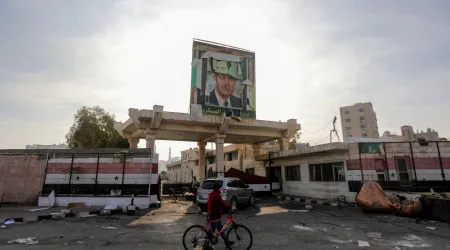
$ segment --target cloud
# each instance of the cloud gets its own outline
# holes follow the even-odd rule
[[[256,54],[257,114],[259,119],[282,121],[295,117],[307,131],[315,131],[327,124],[340,112],[338,107],[371,100],[377,113],[380,129],[399,129],[400,125],[409,124],[420,130],[430,125],[447,137],[450,131],[445,125],[450,121],[441,114],[450,113],[446,82],[449,78],[450,54],[447,10],[450,4],[446,1],[425,2],[421,1],[229,1],[225,2],[207,1],[80,1],[70,2],[49,0],[44,3],[24,1],[0,1],[0,93],[4,93],[0,99],[1,131],[11,131],[0,143],[0,148],[16,148],[35,143],[57,143],[62,141],[72,122],[74,112],[83,105],[100,105],[124,122],[128,117],[128,108],[150,108],[155,104],[163,104],[166,111],[187,112],[189,105],[190,62],[192,38],[201,38],[253,50]],[[157,146],[162,158],[167,158],[168,149],[171,144],[173,156],[186,147],[195,147],[196,143],[157,142]],[[304,132],[302,140],[311,142],[326,141],[330,127],[315,133]]]

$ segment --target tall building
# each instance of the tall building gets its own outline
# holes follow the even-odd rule
[[[376,113],[374,112],[372,104],[370,102],[366,103],[357,103],[351,106],[341,107],[340,112],[342,131],[344,139],[350,137],[376,138],[378,138],[379,134]]]

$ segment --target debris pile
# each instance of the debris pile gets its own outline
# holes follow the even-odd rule
[[[398,195],[387,195],[377,182],[368,182],[363,185],[356,198],[357,205],[367,211],[382,212],[392,212],[402,216],[413,217],[417,217],[418,221],[424,218],[444,221],[450,224],[450,216],[447,211],[450,209],[450,199],[433,195],[432,196],[426,195],[421,195],[411,199],[407,199],[406,197]]]

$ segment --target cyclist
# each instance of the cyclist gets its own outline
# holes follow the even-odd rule
[[[221,187],[219,183],[215,183],[213,187],[213,191],[209,194],[207,204],[208,208],[209,218],[211,222],[211,228],[213,233],[217,228],[218,231],[222,230],[223,226],[221,220],[222,214],[222,210],[223,208],[232,209],[232,207],[224,201],[222,200],[220,192],[220,187]],[[223,233],[222,231],[221,236],[224,241],[226,245],[226,249],[232,249],[229,247],[235,243],[231,241],[227,242],[225,236],[224,231]]]

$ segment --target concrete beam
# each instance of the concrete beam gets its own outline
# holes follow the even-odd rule
[[[143,130],[136,130],[131,133],[129,138],[144,138],[145,140],[145,131]]]
[[[163,106],[158,105],[154,105],[153,110],[154,111],[152,120],[150,124],[150,128],[155,129],[159,128],[160,125],[162,120],[163,114]]]
[[[138,109],[130,108],[129,111],[129,115],[134,124],[136,125],[138,129],[142,127],[139,120],[140,116],[140,111]]]
[[[202,140],[201,143],[203,143],[214,142],[216,138],[216,134],[213,135],[208,137]]]
[[[228,130],[231,119],[231,117],[222,117],[222,121],[220,126],[219,129],[218,133],[220,134],[224,134],[228,133]]]
[[[121,122],[115,122],[114,124],[114,128],[121,136],[125,138],[125,135],[124,135],[122,127],[123,123]]]
[[[294,136],[301,128],[300,124],[297,124],[297,120],[295,119],[289,119],[287,122],[287,130],[284,131],[284,133],[283,137],[287,137],[289,140],[293,138]]]

